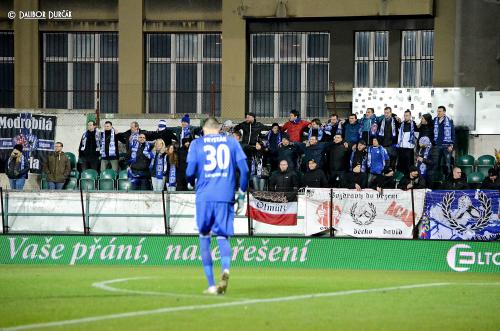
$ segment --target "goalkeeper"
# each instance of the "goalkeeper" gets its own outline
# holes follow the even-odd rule
[[[219,134],[221,125],[216,119],[211,117],[206,120],[203,127],[204,136],[194,140],[191,144],[188,153],[186,175],[188,182],[192,185],[196,182],[196,218],[200,239],[200,248],[203,267],[208,283],[208,288],[204,293],[216,295],[225,293],[228,285],[230,263],[232,252],[228,238],[234,234],[234,210],[236,179],[236,169],[240,171],[240,188],[236,196],[238,208],[242,207],[248,180],[248,167],[246,161],[246,156],[238,142],[231,136]],[[217,236],[221,259],[222,269],[221,280],[217,286],[215,284],[212,259],[210,246],[212,233]]]

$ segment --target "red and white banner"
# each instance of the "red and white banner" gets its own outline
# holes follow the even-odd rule
[[[412,211],[412,201],[411,192],[392,189],[383,190],[382,194],[374,190],[365,190],[361,191],[342,189],[306,189],[306,196],[305,235],[313,235],[328,230],[332,225],[335,230],[335,236],[342,237],[400,238],[412,238],[413,219],[417,224],[422,214],[425,197],[425,190],[413,190],[413,208],[415,215]],[[330,192],[334,193],[330,200]],[[330,215],[334,216],[330,222]]]
[[[272,225],[283,226],[293,226],[297,225],[297,210],[298,202],[269,202],[255,198],[253,194],[250,194],[249,200],[248,215],[256,221]]]

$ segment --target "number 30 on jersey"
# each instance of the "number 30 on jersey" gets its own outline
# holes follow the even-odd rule
[[[204,168],[204,172],[209,172],[213,171],[217,168],[220,170],[224,170],[228,168],[230,161],[230,152],[229,147],[225,144],[220,144],[216,147],[212,145],[204,145],[203,149],[206,154],[206,161],[209,163],[205,163]]]

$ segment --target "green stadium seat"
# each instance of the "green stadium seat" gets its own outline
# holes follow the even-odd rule
[[[129,181],[128,180],[128,179],[119,178],[118,181],[118,190],[121,191],[127,191],[131,190],[131,186]]]
[[[78,180],[78,179],[74,177],[70,177],[66,184],[65,183],[64,190],[75,190],[77,188]]]
[[[100,177],[98,182],[99,184],[99,190],[105,190],[107,191],[116,189],[115,188],[115,180],[117,175],[116,172],[112,169],[106,169],[105,171],[101,172]]]
[[[80,184],[80,188],[81,186],[82,190],[88,191],[97,189],[96,188],[96,184],[98,177],[98,172],[93,169],[87,169],[81,173]]]
[[[65,154],[68,158],[70,161],[70,165],[72,170],[76,169],[76,164],[77,162],[76,157],[73,153],[69,152],[65,152]]]
[[[481,172],[471,172],[467,177],[467,181],[471,189],[478,189],[481,185],[485,177]]]
[[[70,176],[68,177],[73,178],[79,179],[80,175],[80,174],[77,170],[73,169],[72,171],[71,169]]]
[[[488,171],[489,169],[494,167],[495,163],[496,160],[494,156],[490,155],[481,155],[477,160],[477,171],[482,173],[484,176],[488,176]]]
[[[395,179],[396,183],[400,183],[399,182],[404,176],[404,174],[402,172],[398,171],[394,174],[394,181]]]
[[[130,189],[130,183],[129,183],[127,169],[120,171],[119,174],[117,181],[118,190],[121,191],[129,191]]]
[[[47,190],[48,189],[47,176],[45,173],[42,173],[41,176],[40,189],[45,190]]]
[[[461,168],[462,172],[467,176],[474,171],[474,157],[470,155],[464,155],[457,158],[456,163],[455,165]]]
[[[118,175],[119,175],[119,179],[128,179],[128,173],[126,169],[125,170],[121,170]]]
[[[120,170],[126,170],[127,168],[127,163],[126,161],[127,157],[127,153],[120,153],[119,156],[119,164]]]

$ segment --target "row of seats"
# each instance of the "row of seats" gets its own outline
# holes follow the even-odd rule
[[[485,177],[488,176],[488,170],[495,166],[496,160],[494,156],[490,155],[481,155],[476,161],[472,155],[464,155],[457,158],[455,164],[460,167],[463,173],[469,177],[469,175],[475,172],[480,173]]]
[[[98,172],[93,169],[87,169],[80,174],[76,171],[75,175],[70,176],[64,188],[66,190],[74,190],[80,187],[85,191],[92,191],[96,190],[111,191],[113,190],[126,191],[130,190],[130,185],[127,174],[127,170],[121,170],[118,174],[112,169],[107,169],[99,174]],[[48,189],[45,176],[42,176],[42,189]]]
[[[87,169],[80,174],[76,168],[77,160],[75,155],[70,152],[65,152],[70,161],[71,167],[70,177],[65,186],[65,190],[73,190],[81,187],[85,190],[112,190],[127,191],[131,188],[128,179],[126,170],[122,170],[117,174],[113,169],[108,169],[99,175],[94,169]],[[467,177],[467,183],[474,185],[480,185],[484,179],[488,174],[488,170],[495,166],[495,157],[488,155],[482,155],[476,161],[472,155],[465,155],[457,158],[456,165],[459,166]],[[432,180],[434,184],[441,184],[445,179],[442,173],[438,172],[433,175]],[[395,180],[397,184],[403,178],[404,174],[400,172],[395,172]],[[42,189],[47,189],[46,179],[42,175]]]

